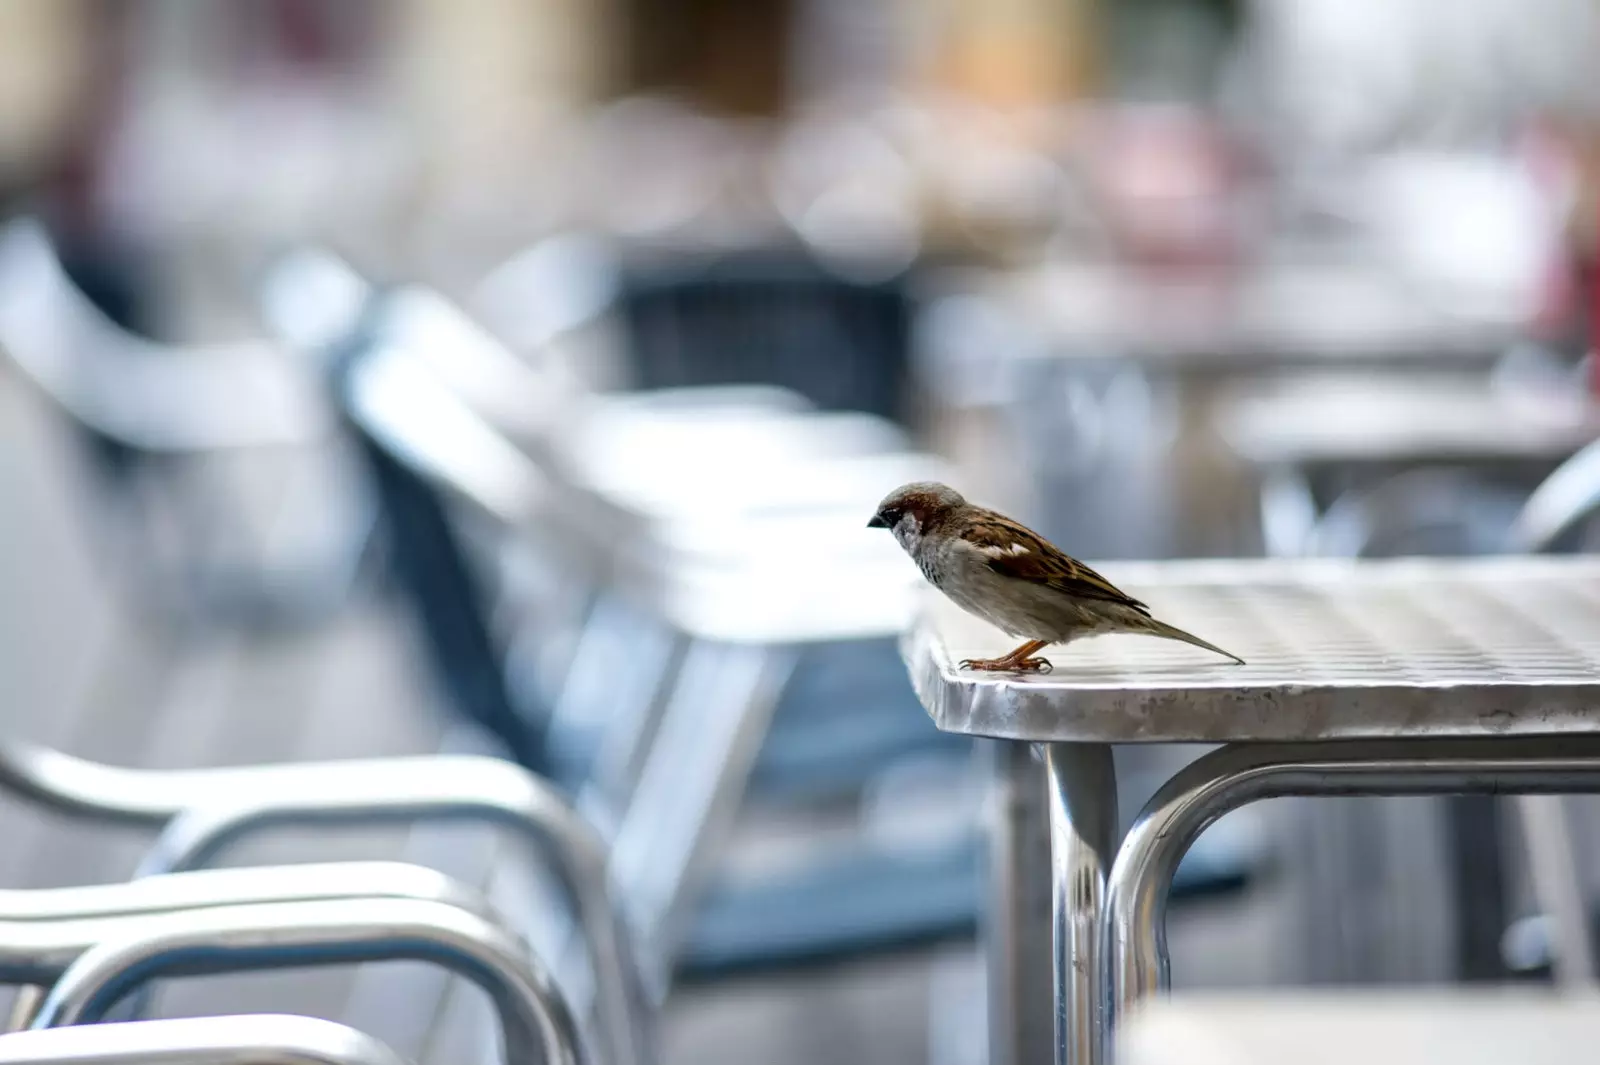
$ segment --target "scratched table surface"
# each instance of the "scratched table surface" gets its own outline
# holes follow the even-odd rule
[[[939,729],[1022,741],[1147,742],[1305,741],[1342,738],[1477,737],[1600,732],[1600,559],[1568,557],[1398,561],[1272,560],[1108,564],[1098,568],[1109,580],[1150,606],[1155,616],[1242,656],[1243,666],[1187,644],[1132,635],[1103,636],[1045,650],[1053,670],[1035,674],[978,673],[958,666],[963,658],[1000,656],[1018,643],[930,592],[916,623],[901,646],[918,696]]]

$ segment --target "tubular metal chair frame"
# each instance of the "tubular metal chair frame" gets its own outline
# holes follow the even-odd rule
[[[200,871],[142,878],[133,882],[53,889],[0,890],[0,982],[17,982],[22,989],[12,1008],[10,1028],[25,1027],[42,999],[44,985],[58,977],[65,966],[109,931],[119,931],[147,916],[245,904],[369,898],[395,898],[444,902],[481,913],[486,919],[500,920],[479,893],[434,870],[406,863],[373,861]]]
[[[469,756],[428,756],[214,769],[159,771],[106,766],[23,743],[0,744],[0,787],[69,814],[136,825],[169,827],[140,870],[147,875],[195,868],[249,832],[270,825],[445,818],[477,820],[510,827],[530,839],[553,864],[574,901],[593,961],[597,988],[597,1019],[611,1060],[623,1065],[652,1061],[651,1010],[629,928],[607,870],[607,846],[596,831],[548,783],[504,759]],[[191,847],[205,850],[198,861]]]
[[[555,982],[519,939],[475,912],[438,901],[371,899],[354,901],[258,904],[148,917],[134,930],[108,937],[79,957],[55,983],[33,1022],[35,1030],[96,1022],[119,1000],[145,981],[162,976],[202,975],[383,960],[417,960],[441,965],[476,983],[490,995],[500,1016],[507,1065],[583,1065],[596,1060],[585,1047],[582,1033]]]
[[[406,1065],[405,1061],[384,1044],[355,1029],[329,1021],[293,1015],[258,1014],[113,1023],[0,1034],[0,1065]]]

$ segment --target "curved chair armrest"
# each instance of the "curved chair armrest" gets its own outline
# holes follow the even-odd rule
[[[60,888],[0,890],[0,926],[23,922],[69,922],[186,911],[219,906],[360,898],[396,898],[442,902],[477,912],[488,919],[499,919],[481,893],[432,868],[397,861],[353,861],[194,871],[147,877],[129,882]]]
[[[0,345],[20,371],[70,417],[98,433],[147,452],[205,452],[230,449],[309,444],[327,438],[335,426],[333,416],[312,372],[275,345],[255,341],[183,348],[159,344],[123,331],[89,302],[66,275],[44,228],[36,220],[22,219],[0,228]]]
[[[399,863],[334,863],[176,874],[113,887],[128,889],[120,899],[107,888],[65,889],[64,894],[77,894],[77,903],[39,905],[15,918],[0,911],[0,984],[51,984],[86,951],[107,939],[164,929],[166,918],[182,918],[215,909],[235,910],[242,906],[398,901],[446,906],[513,933],[481,893],[433,871]]]
[[[1538,553],[1550,550],[1560,538],[1600,509],[1600,440],[1583,447],[1549,474],[1528,498],[1516,519],[1509,536],[1509,549],[1524,553]]]
[[[425,961],[443,966],[476,983],[488,993],[500,1016],[507,1065],[587,1065],[591,1060],[573,1016],[559,989],[518,938],[473,912],[440,902],[381,899],[251,905],[143,918],[137,931],[109,937],[70,965],[46,998],[33,1025],[35,1029],[94,1023],[118,1000],[150,979],[387,960]]]
[[[98,820],[159,827],[193,806],[222,801],[239,794],[272,793],[299,779],[308,766],[292,765],[249,766],[214,769],[158,770],[136,769],[101,764],[21,741],[0,741],[0,788],[62,813]],[[328,773],[345,763],[312,763]],[[425,758],[394,760],[421,763]]]
[[[406,1065],[404,1060],[383,1043],[352,1028],[329,1021],[293,1015],[248,1015],[141,1021],[11,1033],[0,1036],[0,1065]]]
[[[651,1060],[650,1006],[619,893],[609,876],[607,843],[552,785],[511,762],[482,756],[441,755],[225,768],[159,771],[108,766],[14,740],[0,744],[0,786],[68,814],[145,825],[164,825],[189,809],[203,810],[172,823],[142,867],[144,875],[196,868],[244,835],[273,825],[448,818],[488,820],[521,833],[550,857],[574,902],[594,961],[599,1013],[614,1065],[640,1065]]]
[[[145,878],[126,883],[50,889],[0,890],[0,928],[9,931],[0,950],[0,982],[53,981],[81,952],[118,927],[114,920],[240,904],[363,898],[395,898],[443,902],[482,914],[486,919],[502,921],[480,893],[433,869],[404,863],[372,861],[200,871]],[[22,1027],[42,999],[42,988],[13,1000],[11,1027]]]
[[[251,768],[238,771],[241,782],[171,821],[139,868],[143,875],[200,868],[243,837],[268,828],[300,824],[360,823],[378,820],[471,819],[491,822],[518,833],[549,857],[575,909],[588,945],[596,980],[596,1011],[610,1059],[618,1065],[640,1065],[652,1059],[651,1008],[621,893],[610,873],[609,849],[595,828],[548,782],[509,761],[475,756],[438,756]]]

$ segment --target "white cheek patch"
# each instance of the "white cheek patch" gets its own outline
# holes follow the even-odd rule
[[[893,533],[905,549],[909,551],[915,550],[921,539],[920,526],[915,516],[909,513],[902,516],[894,528]]]
[[[981,553],[992,558],[998,558],[1023,555],[1030,553],[1030,549],[1026,546],[1018,543],[1013,543],[1005,546],[991,545],[978,546],[976,549]]]

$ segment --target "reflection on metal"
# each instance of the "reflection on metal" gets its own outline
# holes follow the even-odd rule
[[[145,918],[139,931],[109,935],[70,966],[50,992],[34,1023],[36,1029],[95,1023],[121,998],[149,980],[311,965],[347,964],[380,960],[417,960],[439,964],[480,985],[491,998],[500,1016],[508,1065],[581,1065],[594,1060],[582,1047],[581,1034],[561,993],[521,941],[478,914],[436,901],[374,900],[251,905]]]

